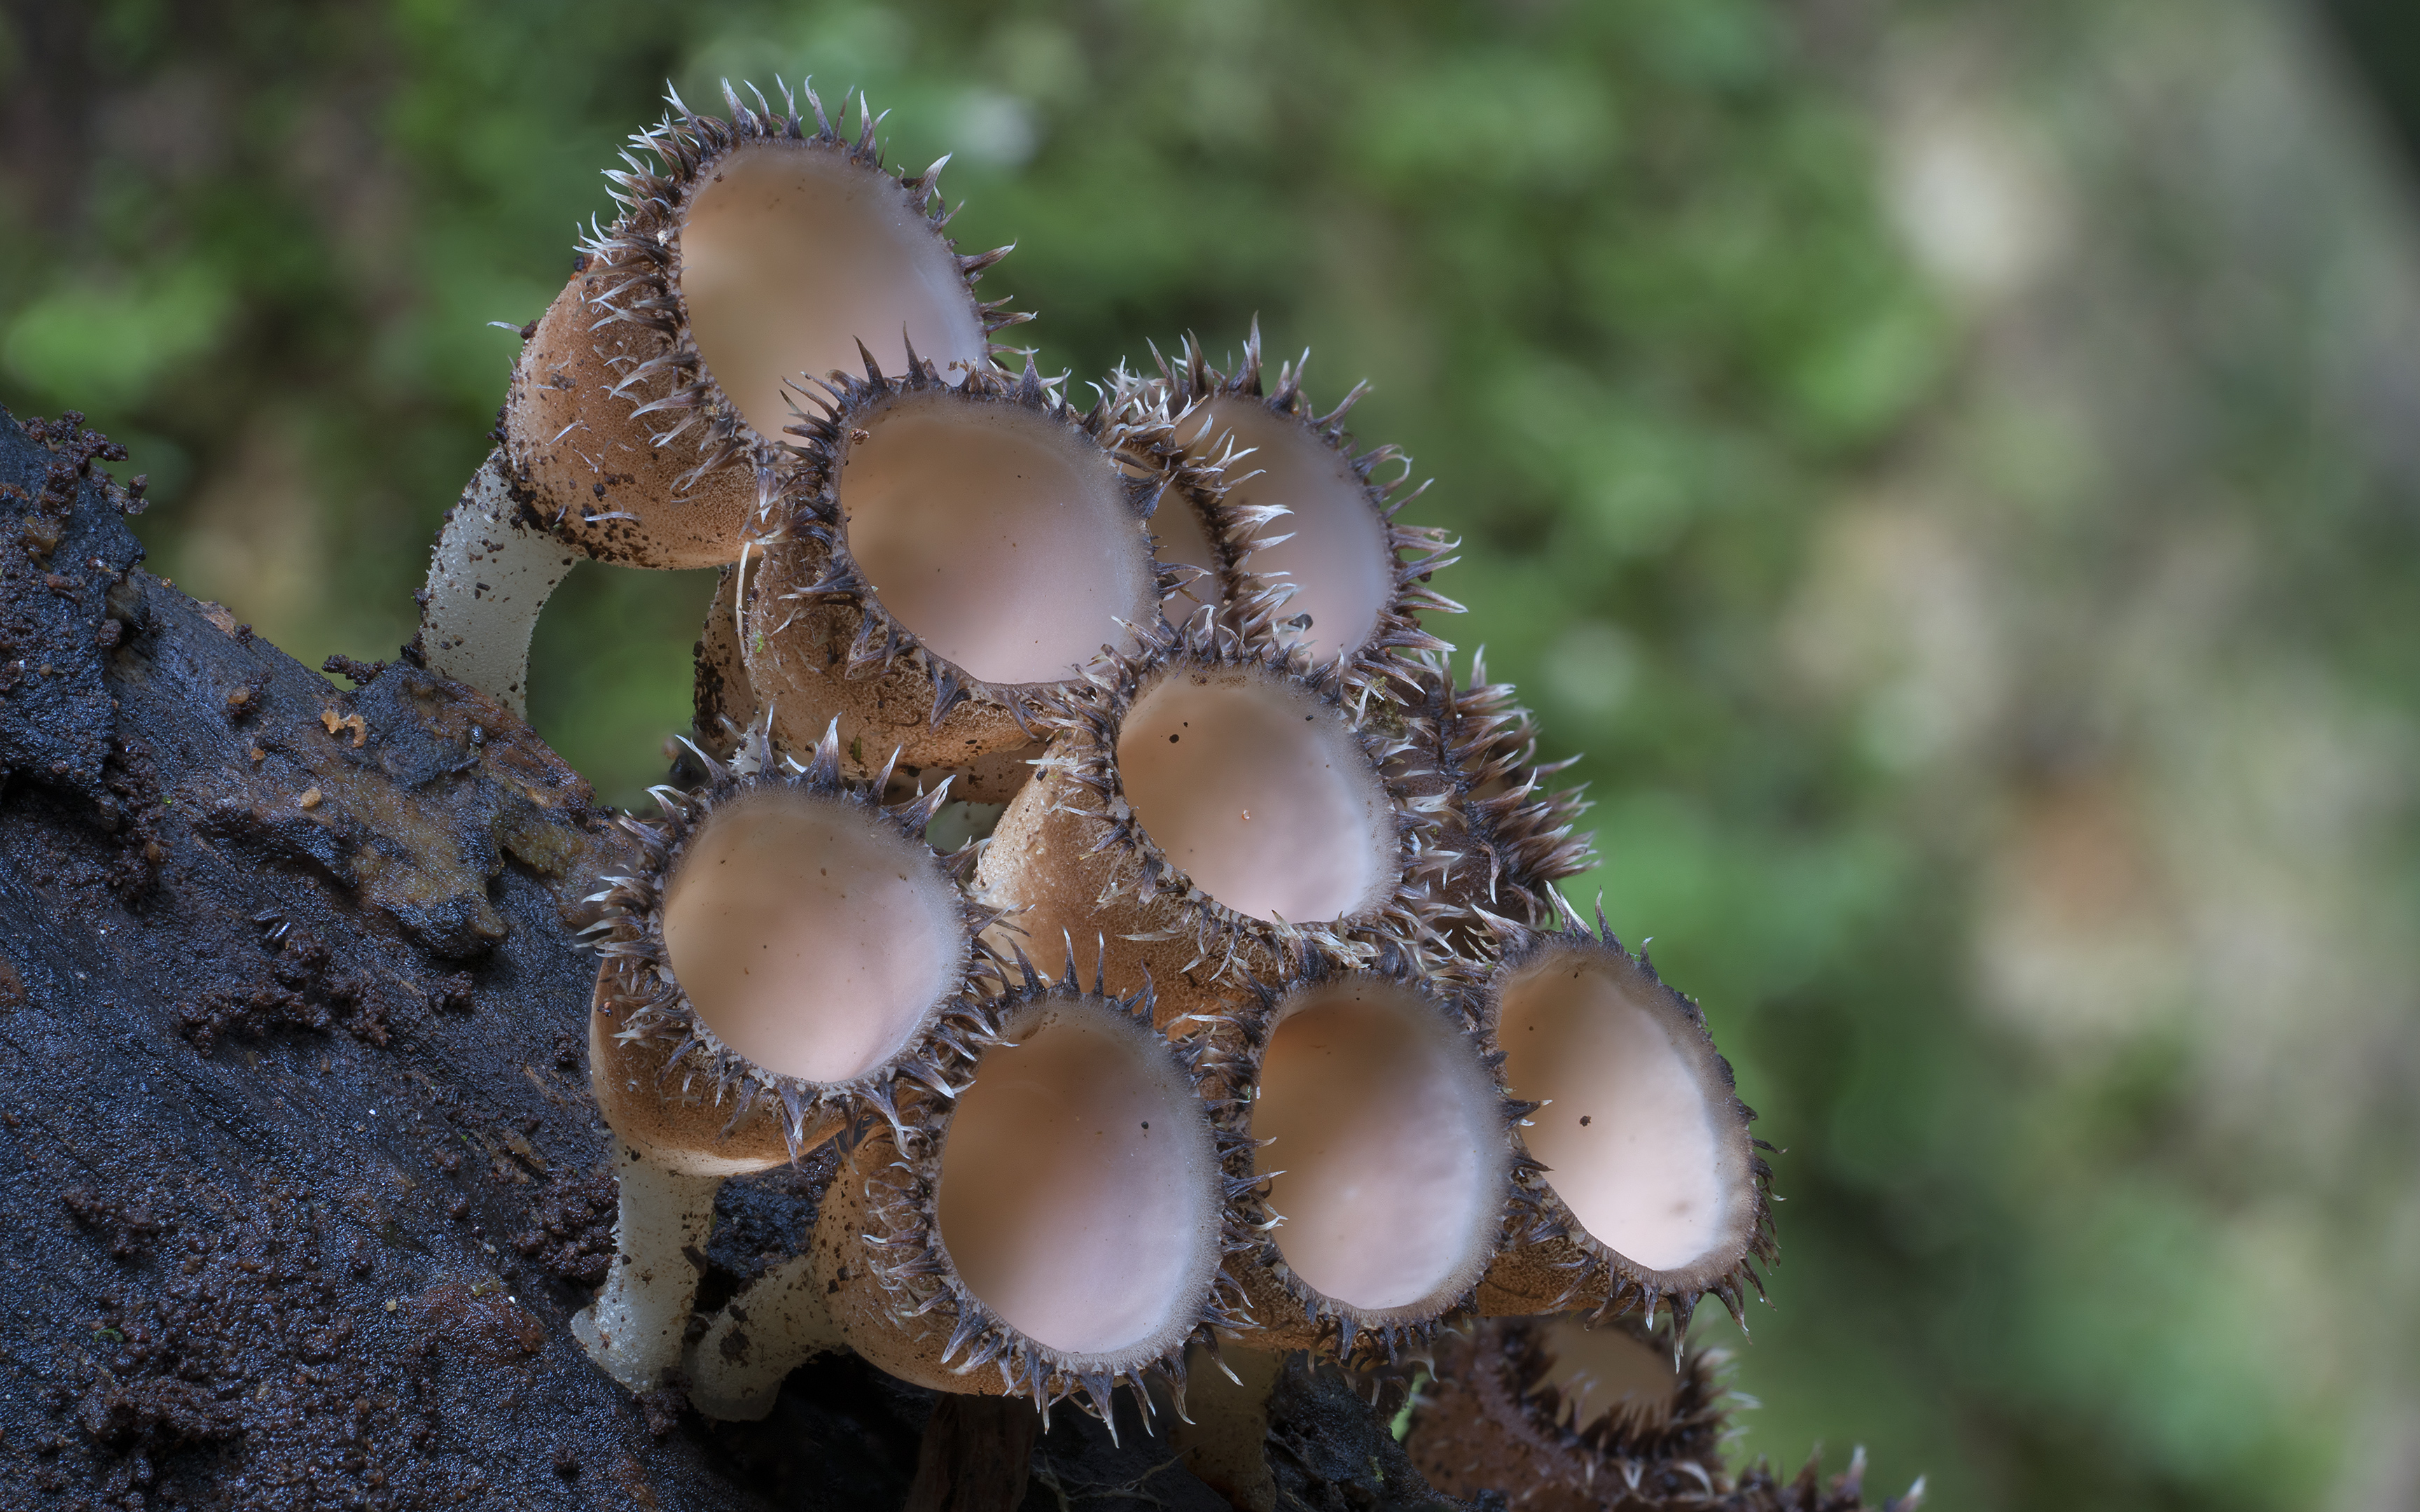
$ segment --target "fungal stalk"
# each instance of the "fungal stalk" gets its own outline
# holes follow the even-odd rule
[[[1191,1473],[1242,1512],[1276,1512],[1279,1491],[1268,1463],[1269,1404],[1284,1366],[1284,1355],[1230,1341],[1215,1355],[1201,1346],[1190,1351],[1187,1417],[1170,1426],[1171,1442]]]
[[[1404,952],[1388,951],[1379,970],[1354,971],[1323,955],[1274,988],[1254,983],[1255,1002],[1233,1022],[1233,1073],[1249,1079],[1259,1224],[1266,1237],[1238,1273],[1258,1326],[1243,1341],[1264,1350],[1319,1350],[1356,1365],[1423,1346],[1439,1320],[1469,1306],[1477,1284],[1498,1250],[1514,1196],[1512,1126],[1526,1108],[1509,1102],[1479,1046],[1463,1001],[1418,980]]]
[[[942,233],[949,215],[937,189],[941,162],[913,177],[885,169],[863,99],[853,136],[836,131],[811,87],[802,116],[784,88],[785,110],[746,105],[726,82],[729,120],[696,115],[673,95],[666,118],[633,138],[628,170],[608,174],[620,212],[611,227],[582,241],[572,278],[525,336],[504,408],[505,464],[529,517],[581,556],[659,569],[721,565],[739,560],[753,528],[775,511],[783,429],[794,420],[783,385],[855,363],[861,345],[897,362],[910,340],[954,378],[991,365],[991,333],[1024,317],[975,299],[974,282],[1007,248],[962,257]],[[525,680],[527,635],[465,637],[488,604],[478,578],[451,570],[442,552],[428,580],[421,640],[493,647],[454,660],[499,698]],[[512,600],[531,625],[544,603],[541,592]]]
[[[548,532],[530,507],[525,491],[517,492],[504,449],[497,448],[477,470],[443,522],[432,555],[416,649],[429,670],[485,693],[525,720],[530,639],[544,604],[578,560],[578,553]]]
[[[1249,1181],[1246,1143],[1233,1104],[1206,1099],[1198,1064],[1152,1028],[1149,999],[1081,990],[1073,973],[1049,983],[1027,967],[1023,983],[1002,1002],[996,1041],[983,1048],[954,1101],[920,1099],[916,1117],[896,1127],[873,1126],[826,1194],[812,1246],[836,1324],[855,1350],[890,1374],[940,1391],[1029,1396],[1039,1410],[1078,1392],[1108,1422],[1115,1385],[1126,1382],[1150,1418],[1145,1375],[1162,1374],[1182,1399],[1184,1350],[1213,1327],[1241,1324],[1221,1296],[1221,1263],[1245,1242],[1230,1219],[1229,1195]]]
[[[1158,622],[1161,587],[1145,524],[1178,470],[1172,462],[1135,460],[1168,455],[1165,424],[1103,405],[1079,415],[1030,365],[1016,381],[979,373],[954,386],[922,357],[892,379],[868,357],[865,378],[832,377],[818,419],[797,428],[807,462],[792,519],[770,547],[748,595],[745,651],[750,680],[773,711],[775,740],[787,744],[836,718],[857,771],[895,756],[902,772],[977,774],[984,761],[1033,744],[1031,705],[1112,647]],[[962,798],[1001,802],[1008,794],[982,779],[959,784]]]
[[[821,1354],[845,1352],[849,1346],[832,1319],[823,1280],[816,1275],[815,1252],[812,1248],[768,1268],[711,1319],[705,1333],[684,1351],[685,1393],[693,1408],[716,1421],[760,1421],[772,1412],[783,1381],[799,1365]]]
[[[1383,942],[1421,939],[1431,905],[1423,877],[1443,860],[1429,844],[1435,821],[1400,804],[1381,770],[1400,743],[1351,719],[1331,679],[1306,676],[1301,654],[1252,649],[1224,628],[1195,626],[1156,636],[1137,654],[1112,656],[1038,717],[1052,742],[1033,781],[1010,803],[975,871],[978,894],[1013,915],[1029,949],[1057,969],[1063,937],[1104,937],[1109,983],[1120,992],[1157,983],[1165,1021],[1244,998],[1244,974],[1280,975],[1286,951],[1311,944],[1356,963],[1371,959]]]
[[[606,895],[605,943],[591,1026],[591,1085],[624,1149],[616,1259],[598,1301],[574,1326],[594,1359],[635,1390],[677,1361],[696,1283],[693,1255],[710,1225],[714,1194],[722,1178],[796,1159],[857,1116],[895,1117],[899,1082],[947,1088],[953,1066],[988,1031],[980,988],[992,975],[976,937],[990,917],[968,902],[921,836],[940,796],[884,809],[875,789],[844,783],[830,733],[808,767],[776,762],[757,731],[731,767],[705,756],[710,781],[692,795],[660,790],[661,824],[624,821],[640,844],[645,865]]]
[[[1738,1317],[1745,1285],[1761,1285],[1753,1261],[1773,1258],[1767,1168],[1748,1130],[1755,1115],[1736,1098],[1730,1067],[1717,1052],[1696,1004],[1661,982],[1646,960],[1623,949],[1599,921],[1597,933],[1579,928],[1544,934],[1510,926],[1504,956],[1486,983],[1483,1031],[1512,1095],[1539,1105],[1520,1135],[1542,1213],[1536,1225],[1492,1266],[1480,1294],[1482,1310],[1494,1314],[1554,1312],[1587,1304],[1605,1317],[1636,1306],[1646,1320],[1664,1301],[1683,1332],[1701,1296],[1712,1291]]]
[[[1164,398],[1189,455],[1220,466],[1227,483],[1213,539],[1232,531],[1240,569],[1257,585],[1274,586],[1285,600],[1272,625],[1283,643],[1301,646],[1317,665],[1336,665],[1350,683],[1394,676],[1401,654],[1445,650],[1445,643],[1420,627],[1419,614],[1461,612],[1461,607],[1427,586],[1434,573],[1452,564],[1455,544],[1436,531],[1400,526],[1394,517],[1428,486],[1409,486],[1410,458],[1391,444],[1360,451],[1342,423],[1368,388],[1359,384],[1326,415],[1317,413],[1301,390],[1303,362],[1281,366],[1266,389],[1257,321],[1232,375],[1211,366],[1197,340],[1187,337],[1175,363],[1161,363]]]

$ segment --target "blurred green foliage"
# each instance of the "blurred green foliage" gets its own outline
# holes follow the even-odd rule
[[[1041,316],[1015,333],[1079,384],[1193,333],[1224,354],[1257,317],[1274,352],[1311,350],[1314,399],[1373,378],[1356,429],[1408,447],[1437,484],[1413,515],[1463,535],[1463,561],[1437,583],[1471,612],[1436,629],[1525,687],[1556,757],[1584,749],[1603,865],[1575,887],[1703,1003],[1778,1156],[1783,1264],[1740,1363],[1748,1450],[1793,1462],[1812,1444],[1869,1444],[1884,1489],[1929,1473],[1940,1506],[2251,1507],[2294,1504],[2332,1452],[2238,1335],[2211,1220],[2155,1174],[2064,1186],[2166,1111],[2178,1074],[2156,1042],[2086,1089],[2024,1084],[1995,1034],[1965,1010],[1969,883],[1873,723],[1810,693],[1778,649],[1825,511],[1884,469],[1956,370],[1956,327],[1900,251],[1879,207],[1873,113],[1793,30],[1792,9],[1745,0],[996,5],[394,0],[379,5],[19,4],[0,35],[0,103],[19,157],[0,181],[0,401],[20,412],[78,407],[131,447],[157,504],[140,523],[157,568],[233,607],[300,657],[384,655],[404,639],[435,523],[486,449],[517,339],[568,274],[573,228],[610,209],[599,175],[670,81],[693,106],[719,109],[718,79],[814,79],[830,103],[861,88],[888,116],[887,155],[918,167],[947,151],[961,247],[1018,244],[984,285]],[[539,630],[534,720],[613,800],[635,803],[688,715],[689,652],[710,579],[581,567]]]

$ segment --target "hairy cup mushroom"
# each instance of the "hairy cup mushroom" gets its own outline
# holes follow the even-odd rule
[[[726,83],[729,121],[696,115],[672,96],[673,115],[632,140],[656,164],[612,175],[622,215],[583,245],[583,266],[539,323],[517,367],[506,410],[507,451],[555,531],[598,559],[663,567],[718,565],[737,560],[744,528],[760,501],[753,472],[769,461],[794,414],[784,386],[857,364],[861,347],[902,362],[910,344],[954,376],[990,366],[990,332],[1017,318],[976,301],[972,281],[1007,249],[959,258],[945,236],[937,164],[912,178],[885,170],[863,100],[854,140],[834,131],[812,87],[804,91],[811,115],[745,105]]]
[[[1697,1349],[1677,1359],[1668,1332],[1652,1333],[1633,1319],[1590,1323],[1576,1314],[1550,1318],[1490,1319],[1437,1341],[1432,1382],[1419,1392],[1404,1440],[1405,1449],[1434,1488],[1467,1499],[1489,1489],[1524,1492],[1522,1506],[1543,1512],[1599,1512],[1603,1507],[1660,1507],[1672,1501],[1694,1504],[1724,1489],[1721,1456],[1727,1394],[1717,1380],[1725,1353]]]
[[[1187,337],[1175,363],[1161,363],[1164,404],[1178,419],[1178,436],[1190,455],[1221,467],[1228,482],[1220,508],[1249,577],[1285,595],[1274,625],[1284,643],[1302,645],[1316,665],[1338,665],[1349,683],[1393,675],[1398,655],[1447,648],[1418,624],[1421,612],[1459,613],[1462,607],[1427,586],[1434,573],[1451,564],[1455,544],[1435,530],[1400,526],[1394,517],[1428,486],[1407,487],[1411,459],[1390,444],[1357,452],[1342,421],[1367,390],[1360,384],[1327,414],[1316,414],[1301,389],[1302,364],[1280,365],[1273,391],[1264,391],[1260,334],[1255,321],[1232,375],[1212,367],[1196,339]]]
[[[1306,676],[1301,653],[1252,648],[1226,628],[1198,625],[1156,635],[1137,653],[1110,657],[1036,717],[1052,741],[1033,780],[1009,805],[976,867],[975,888],[1054,970],[1062,937],[1104,936],[1109,984],[1122,992],[1156,983],[1164,1020],[1245,996],[1241,973],[1276,974],[1297,941],[1364,962],[1386,941],[1417,941],[1429,933],[1426,874],[1443,861],[1428,845],[1435,820],[1400,805],[1381,770],[1401,743],[1350,718],[1333,679]]]
[[[1578,927],[1544,933],[1507,924],[1505,949],[1483,989],[1482,1031],[1512,1095],[1539,1105],[1519,1135],[1525,1153],[1543,1168],[1529,1179],[1543,1213],[1531,1230],[1497,1258],[1480,1290],[1481,1309],[1492,1315],[1557,1312],[1585,1304],[1607,1316],[1636,1305],[1646,1320],[1664,1301],[1683,1331],[1701,1297],[1711,1291],[1738,1318],[1745,1284],[1761,1285],[1753,1262],[1775,1256],[1767,1195],[1771,1173],[1747,1129],[1755,1116],[1736,1096],[1730,1067],[1716,1050],[1697,1005],[1661,981],[1646,960],[1624,949],[1599,922],[1596,933]]]
[[[1025,965],[1022,981],[1000,1003],[998,1027],[953,1097],[919,1097],[914,1119],[871,1126],[826,1193],[811,1247],[835,1324],[858,1353],[894,1376],[940,1391],[1030,1396],[1039,1409],[1079,1391],[1107,1422],[1115,1385],[1125,1381],[1150,1416],[1144,1376],[1162,1374],[1181,1395],[1186,1345],[1241,1321],[1222,1295],[1221,1264],[1244,1243],[1230,1199],[1250,1182],[1247,1140],[1233,1103],[1207,1098],[1195,1054],[1175,1048],[1153,1027],[1149,994],[1125,998],[1080,987],[1073,970],[1053,983]]]
[[[807,767],[775,762],[759,731],[742,748],[737,770],[705,756],[710,781],[691,795],[659,789],[662,823],[623,822],[640,842],[645,865],[606,893],[600,969],[591,1024],[591,1085],[622,1149],[616,1259],[602,1294],[574,1327],[599,1365],[635,1389],[677,1361],[696,1280],[689,1252],[703,1241],[721,1179],[794,1159],[859,1115],[896,1116],[896,1084],[948,1087],[950,1067],[988,1030],[980,988],[994,973],[977,936],[991,916],[968,901],[921,835],[942,794],[884,809],[876,789],[843,782],[829,733]]]
[[[1512,1126],[1527,1108],[1509,1101],[1479,1045],[1461,995],[1418,979],[1405,951],[1385,950],[1376,969],[1356,970],[1321,952],[1276,985],[1252,981],[1253,1002],[1209,1031],[1227,1055],[1222,1072],[1249,1089],[1256,1176],[1257,1252],[1233,1267],[1256,1322],[1242,1341],[1261,1350],[1330,1350],[1350,1364],[1422,1346],[1439,1320],[1465,1309],[1503,1239],[1515,1193]]]
[[[979,374],[954,387],[928,361],[912,357],[903,376],[887,378],[869,357],[865,378],[834,375],[821,416],[798,429],[807,462],[795,516],[769,546],[746,599],[744,653],[755,694],[771,708],[776,741],[791,742],[836,718],[854,771],[895,758],[903,769],[976,773],[984,760],[1033,744],[1030,705],[1104,652],[1159,622],[1160,583],[1144,524],[1176,471],[1172,463],[1136,470],[1137,457],[1167,454],[1165,423],[1106,402],[1080,415],[1028,364],[1021,380]],[[1006,798],[996,783],[960,781],[959,797],[987,802]]]
[[[633,138],[627,170],[608,173],[621,212],[611,227],[583,239],[573,277],[527,334],[509,389],[498,471],[512,496],[475,482],[442,533],[424,603],[421,645],[432,667],[520,706],[529,628],[574,554],[641,567],[679,568],[732,563],[779,493],[783,432],[794,418],[783,385],[855,363],[861,346],[900,360],[911,342],[954,376],[990,367],[992,332],[1028,317],[976,300],[973,284],[1008,248],[960,257],[942,231],[950,216],[938,193],[939,162],[914,177],[885,170],[874,133],[877,121],[861,97],[855,136],[836,132],[812,87],[804,89],[810,121],[783,88],[786,110],[747,106],[726,81],[729,121],[692,113],[675,94],[665,119]],[[499,635],[486,623],[503,614],[521,619],[517,638]],[[499,570],[518,575],[509,590],[495,580]]]

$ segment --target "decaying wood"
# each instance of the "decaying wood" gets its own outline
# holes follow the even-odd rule
[[[374,667],[332,660],[350,688],[307,670],[232,618],[143,572],[101,440],[66,422],[26,430],[0,412],[0,1219],[1,1223],[0,1505],[14,1507],[870,1509],[903,1504],[934,1398],[843,1357],[799,1371],[765,1423],[708,1426],[673,1390],[635,1401],[586,1361],[566,1326],[601,1275],[613,1215],[605,1133],[586,1094],[581,1027],[595,964],[575,943],[617,843],[588,786],[510,713],[404,660]],[[1102,1426],[1063,1408],[1034,1451],[1024,1507],[1218,1506],[1137,1423],[1113,1445]],[[1307,1506],[1435,1505],[1385,1457],[1384,1427],[1342,1389],[1301,1379],[1319,1407],[1280,1426],[1291,1485]],[[707,1305],[797,1245],[814,1211],[814,1169],[730,1184],[708,1260]],[[980,1452],[1021,1454],[1010,1434],[985,1433]]]

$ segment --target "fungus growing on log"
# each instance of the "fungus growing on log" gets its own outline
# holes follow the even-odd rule
[[[1062,937],[1104,935],[1109,982],[1119,992],[1156,983],[1164,1021],[1244,996],[1242,972],[1276,975],[1295,944],[1315,945],[1353,963],[1372,959],[1382,943],[1423,938],[1432,904],[1424,878],[1445,859],[1430,847],[1435,821],[1399,803],[1382,770],[1401,743],[1350,718],[1332,678],[1307,677],[1300,654],[1255,650],[1223,628],[1167,630],[1134,654],[1111,656],[1036,717],[1052,741],[1033,780],[1009,805],[975,869],[977,894],[1005,911],[1034,956],[1056,970]]]
[[[1031,706],[1105,652],[1158,624],[1162,587],[1144,524],[1177,471],[1163,420],[1105,402],[1079,415],[1029,364],[1020,379],[980,374],[951,386],[929,361],[915,357],[899,378],[887,378],[868,358],[865,378],[834,375],[819,417],[797,428],[807,461],[796,506],[750,585],[743,642],[751,683],[772,712],[774,739],[790,744],[836,718],[854,772],[892,759],[917,769],[971,773],[985,759],[1034,743]],[[993,802],[1008,796],[995,782],[960,783],[960,797]]]
[[[1530,1179],[1543,1214],[1528,1234],[1496,1260],[1480,1290],[1481,1310],[1495,1315],[1544,1313],[1588,1305],[1605,1317],[1635,1306],[1647,1320],[1663,1301],[1683,1331],[1701,1296],[1712,1291],[1738,1318],[1745,1284],[1761,1285],[1753,1262],[1774,1257],[1766,1165],[1747,1129],[1755,1116],[1736,1096],[1730,1067],[1716,1050],[1697,1005],[1661,981],[1644,958],[1626,951],[1600,922],[1595,934],[1578,927],[1544,934],[1508,925],[1505,952],[1485,984],[1482,1031],[1512,1096],[1539,1104],[1519,1134],[1525,1153],[1544,1168]]]
[[[1265,389],[1257,321],[1232,375],[1213,368],[1197,340],[1187,337],[1174,363],[1160,363],[1165,405],[1178,419],[1178,436],[1192,456],[1222,467],[1228,484],[1220,508],[1250,579],[1283,596],[1273,624],[1281,643],[1304,647],[1315,665],[1337,665],[1351,684],[1393,674],[1402,655],[1448,649],[1418,623],[1420,613],[1459,613],[1462,607],[1427,586],[1434,573],[1452,564],[1455,544],[1436,530],[1398,525],[1394,517],[1428,486],[1408,486],[1411,458],[1390,444],[1357,452],[1342,421],[1368,389],[1358,384],[1331,411],[1318,415],[1301,390],[1302,363],[1280,365],[1273,390]]]
[[[1352,970],[1318,953],[1298,972],[1273,986],[1252,982],[1253,1002],[1232,1021],[1213,1026],[1214,1042],[1232,1042],[1224,1073],[1249,1088],[1255,1166],[1254,1227],[1264,1233],[1255,1254],[1234,1267],[1257,1325],[1243,1341],[1261,1350],[1323,1350],[1353,1365],[1421,1348],[1439,1320],[1466,1308],[1503,1238],[1514,1196],[1512,1126],[1526,1108],[1510,1101],[1481,1052],[1461,996],[1418,980],[1405,952],[1386,951],[1378,970]]]
[[[739,559],[752,530],[774,510],[792,411],[783,386],[857,363],[861,346],[901,363],[911,342],[954,378],[990,367],[992,332],[1029,317],[977,300],[973,284],[1008,248],[960,257],[942,231],[950,216],[938,191],[942,160],[914,177],[885,169],[874,133],[877,121],[861,96],[854,137],[836,131],[811,86],[803,117],[783,85],[785,110],[748,107],[726,81],[727,121],[693,113],[674,95],[664,120],[633,137],[628,170],[608,173],[621,212],[611,227],[582,241],[572,278],[526,336],[509,388],[498,473],[506,489],[469,490],[441,537],[423,608],[422,647],[437,669],[520,706],[529,627],[569,564],[555,543],[597,560],[658,569],[722,565]],[[519,620],[518,643],[488,626],[500,613]],[[495,571],[514,572],[520,587],[500,594]],[[503,563],[473,574],[460,569],[481,561]]]
[[[759,502],[753,471],[768,464],[794,413],[783,386],[857,365],[861,346],[897,365],[911,344],[954,376],[989,367],[991,332],[1020,318],[977,301],[971,285],[1006,249],[960,258],[941,232],[948,216],[937,186],[940,162],[911,177],[884,169],[874,132],[876,121],[861,99],[854,139],[835,131],[813,88],[804,91],[810,115],[747,106],[727,84],[728,121],[695,114],[672,96],[673,114],[632,142],[656,166],[610,174],[622,215],[582,246],[583,265],[538,325],[517,367],[506,412],[507,452],[551,528],[598,559],[661,567],[717,565],[737,560],[744,528]]]
[[[1185,1346],[1244,1321],[1222,1297],[1221,1263],[1245,1245],[1229,1199],[1250,1181],[1248,1143],[1233,1103],[1207,1097],[1195,1053],[1176,1049],[1153,1027],[1150,995],[1109,996],[1097,977],[1087,993],[1073,972],[1048,982],[1027,964],[1020,984],[999,1004],[999,1026],[953,1099],[918,1097],[913,1118],[869,1129],[826,1193],[813,1242],[815,1273],[824,1280],[833,1322],[856,1351],[892,1375],[940,1391],[1031,1396],[1037,1409],[1077,1393],[1108,1422],[1116,1383],[1127,1382],[1149,1419],[1146,1374],[1162,1374],[1181,1397]]]
[[[1668,1330],[1651,1332],[1630,1318],[1596,1323],[1569,1314],[1548,1318],[1487,1319],[1465,1334],[1439,1336],[1431,1382],[1419,1393],[1403,1443],[1415,1462],[1435,1489],[1460,1498],[1517,1487],[1537,1512],[1597,1512],[1606,1507],[1656,1506],[1711,1499],[1722,1487],[1726,1394],[1717,1377],[1728,1357],[1720,1350],[1692,1350],[1677,1360]]]
[[[884,809],[876,789],[843,782],[830,733],[806,768],[774,759],[759,731],[730,767],[705,756],[710,781],[692,795],[659,790],[662,823],[623,822],[641,844],[645,865],[606,893],[601,964],[590,1032],[592,1089],[624,1147],[616,1257],[604,1291],[582,1326],[582,1342],[619,1381],[644,1386],[677,1360],[696,1277],[689,1253],[702,1242],[721,1179],[794,1159],[861,1114],[897,1118],[896,1083],[948,1088],[951,1066],[986,1034],[989,1015],[974,991],[993,978],[989,959],[975,939],[990,915],[968,901],[921,837],[943,794]]]

